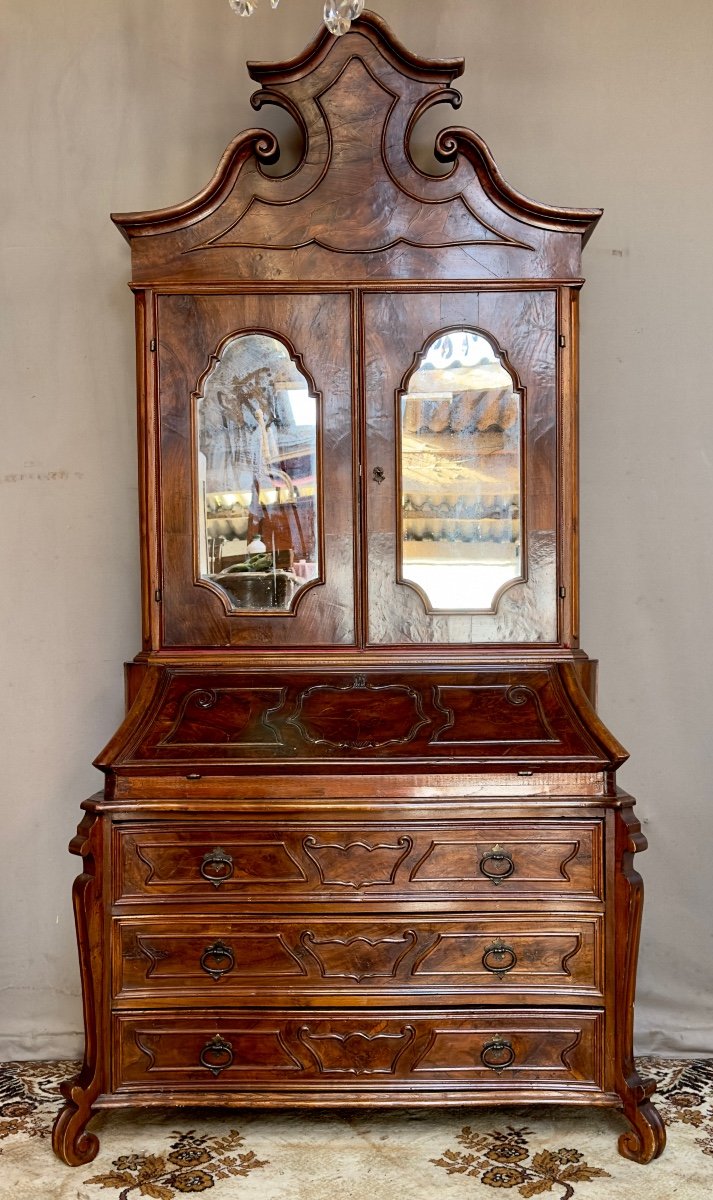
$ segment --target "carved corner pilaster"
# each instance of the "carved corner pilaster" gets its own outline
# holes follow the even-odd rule
[[[616,887],[615,891],[616,923],[615,955],[616,959],[617,1019],[616,1040],[616,1090],[621,1098],[623,1110],[631,1128],[619,1137],[618,1148],[622,1155],[639,1163],[647,1163],[660,1155],[665,1147],[666,1135],[663,1121],[649,1098],[655,1090],[655,1081],[642,1079],[636,1068],[633,1055],[634,1002],[643,902],[643,880],[634,865],[634,855],[647,849],[647,841],[633,812],[634,801],[630,800],[616,814]]]
[[[101,898],[103,822],[100,816],[88,812],[82,820],[69,849],[83,858],[83,870],[73,885],[73,901],[79,953],[85,1033],[85,1049],[83,1065],[78,1075],[62,1084],[60,1090],[66,1100],[55,1121],[52,1136],[53,1149],[58,1157],[69,1166],[85,1165],[95,1158],[99,1148],[98,1138],[85,1130],[92,1115],[92,1107],[102,1088],[102,1057],[100,1053],[100,1030],[103,948],[103,927]]]

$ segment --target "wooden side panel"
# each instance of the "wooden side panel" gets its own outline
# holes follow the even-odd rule
[[[73,885],[73,900],[81,979],[85,1040],[84,1059],[78,1074],[62,1083],[60,1089],[65,1102],[56,1117],[52,1133],[52,1143],[55,1154],[67,1165],[75,1166],[91,1162],[98,1154],[99,1140],[95,1134],[86,1130],[95,1099],[109,1084],[109,1050],[106,1034],[109,1017],[105,1001],[108,989],[105,984],[110,948],[105,943],[105,907],[107,899],[108,820],[86,812],[70,845],[70,851],[83,857],[83,869]]]

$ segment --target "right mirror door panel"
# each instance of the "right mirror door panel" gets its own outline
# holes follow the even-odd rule
[[[367,449],[368,623],[370,644],[431,643],[556,642],[557,636],[556,531],[556,305],[554,292],[428,293],[366,294],[364,306]]]

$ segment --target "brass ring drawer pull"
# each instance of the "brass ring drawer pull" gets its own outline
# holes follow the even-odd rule
[[[218,1035],[216,1035],[206,1043],[201,1052],[200,1057],[201,1065],[211,1071],[215,1077],[223,1071],[231,1066],[234,1060],[233,1048],[231,1044]]]
[[[496,845],[480,859],[479,868],[482,874],[496,885],[513,874],[515,868],[512,856],[499,845]],[[488,869],[488,863],[497,867],[494,871]],[[501,869],[501,864],[504,864],[504,869]]]
[[[200,872],[204,879],[211,883],[217,888],[224,882],[233,876],[233,858],[218,846],[205,854],[200,867]]]
[[[480,1055],[480,1059],[484,1066],[497,1072],[511,1066],[515,1059],[515,1055],[511,1043],[504,1039],[497,1038],[490,1041],[483,1046]]]
[[[500,977],[514,968],[517,962],[517,955],[513,949],[500,940],[497,940],[485,950],[481,960],[484,968]]]
[[[235,957],[232,949],[219,940],[211,945],[207,946],[200,957],[200,967],[216,981],[235,968]],[[218,965],[221,961],[226,965]]]

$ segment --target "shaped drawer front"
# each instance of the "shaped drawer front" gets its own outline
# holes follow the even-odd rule
[[[330,1012],[317,1015],[305,1009],[271,1013],[248,1008],[240,1012],[201,1012],[194,1017],[179,1013],[151,1014],[122,1013],[114,1015],[115,1087],[123,1091],[163,1085],[176,1090],[259,1092],[276,1086],[294,1092],[328,1086],[330,1091],[394,1089],[414,1086],[440,1090],[467,1089],[505,1089],[525,1085],[557,1091],[597,1089],[603,1078],[603,1013],[592,1010],[501,1010],[496,1014],[410,1011],[397,1017],[387,1012]]]
[[[346,998],[358,992],[388,992],[401,1004],[408,989],[408,1003],[433,1003],[434,994],[544,992],[600,998],[602,986],[602,915],[518,916],[496,914],[469,918],[380,917],[288,918],[255,914],[250,920],[207,921],[190,917],[175,919],[125,919],[115,922],[114,994],[130,1005],[136,998],[167,997],[171,1003],[189,1002],[198,995],[208,1002],[234,1004],[237,997],[260,994],[261,1002],[276,1004],[275,996],[344,992]]]
[[[602,826],[600,821],[535,821],[411,822],[392,829],[344,822],[299,827],[285,823],[277,830],[267,825],[239,826],[206,820],[203,825],[118,828],[118,899],[166,896],[235,898],[236,894],[273,901],[291,901],[298,897],[345,901],[372,899],[414,899],[420,896],[536,897],[602,898]]]

